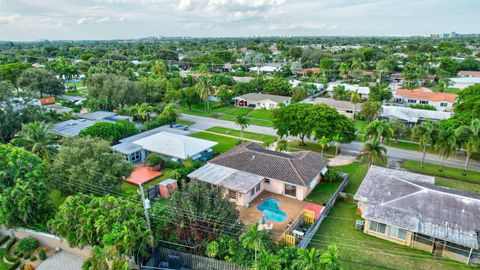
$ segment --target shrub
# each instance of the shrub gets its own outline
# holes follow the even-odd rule
[[[26,264],[23,269],[24,270],[34,270],[35,269],[33,265],[31,264]]]
[[[33,255],[32,254],[29,258],[30,262],[31,260],[32,262],[37,260],[37,257]]]
[[[13,256],[6,254],[4,257],[4,259],[10,263],[14,263],[18,261],[19,261],[19,257],[15,256]]]
[[[148,130],[171,123],[170,119],[160,116],[158,116],[144,123],[144,127]]]
[[[0,246],[4,243],[10,239],[10,236],[6,235],[8,236],[3,236],[0,240]]]
[[[42,261],[46,260],[47,256],[46,252],[44,252],[46,251],[42,249],[42,251],[41,249],[38,255],[40,260],[42,260]]]
[[[327,182],[333,182],[340,181],[342,180],[342,176],[337,172],[337,170],[331,167],[328,167],[328,170],[323,177],[323,180]]]
[[[12,238],[12,240],[11,238],[7,244],[6,244],[5,248],[7,252],[8,253],[12,247],[16,242],[17,240],[16,238]]]
[[[16,262],[9,267],[8,270],[12,270],[17,269],[20,264],[20,261],[18,261]]]
[[[158,154],[154,153],[151,153],[147,156],[146,161],[147,159],[147,164],[148,166],[153,167],[160,165],[164,162],[163,161],[162,157]]]
[[[23,258],[24,256],[24,254],[20,252],[15,255],[19,258]]]
[[[38,240],[32,237],[26,237],[28,238],[21,239],[19,242],[16,250],[19,252],[26,254],[31,254],[38,246],[39,245]]]

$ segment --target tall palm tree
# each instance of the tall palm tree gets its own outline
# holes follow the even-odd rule
[[[13,143],[21,146],[25,148],[29,151],[43,158],[48,160],[55,151],[54,145],[55,143],[55,135],[51,131],[52,125],[48,123],[44,122],[30,122],[32,123],[22,124],[22,129],[17,133],[17,137]]]
[[[253,249],[255,253],[255,264],[253,265],[257,265],[257,252],[264,249],[265,247],[264,242],[261,231],[258,230],[259,225],[258,222],[255,224],[250,226],[248,230],[244,232],[240,235],[240,240],[245,248]]]
[[[367,159],[369,167],[379,160],[385,160],[385,155],[387,151],[386,147],[382,146],[379,140],[377,139],[378,140],[369,141],[365,142],[365,143],[360,153],[360,156]]]
[[[259,255],[254,267],[255,270],[280,270],[282,269],[281,262],[280,258],[278,256],[271,253],[265,250],[262,250]]]
[[[318,140],[318,141],[321,148],[321,154],[322,158],[323,156],[324,149],[328,147],[330,142],[329,139],[324,136],[321,136],[323,137]]]
[[[455,134],[457,138],[458,143],[465,149],[466,154],[466,158],[464,168],[464,175],[466,175],[469,160],[471,156],[474,152],[478,152],[480,149],[480,119],[473,119],[469,126],[461,126],[456,129]]]
[[[358,90],[354,90],[356,91],[352,91],[350,97],[350,103],[354,105],[353,115],[353,119],[355,122],[355,114],[357,109],[357,105],[361,100],[361,96],[358,92]]]
[[[284,151],[287,151],[288,146],[288,142],[284,139],[282,139],[277,142],[276,148],[275,150],[280,152]]]
[[[333,137],[333,141],[335,142],[336,151],[335,152],[335,156],[339,155],[338,154],[338,150],[340,146],[342,141],[342,137],[338,134],[337,134]]]
[[[166,106],[165,106],[160,116],[169,119],[170,124],[171,122],[170,126],[174,125],[173,124],[178,118],[180,114],[180,112],[175,108],[175,104],[174,103],[170,103]]]
[[[149,105],[148,103],[144,103],[140,104],[137,103],[130,109],[132,113],[138,117],[142,122],[147,121],[150,119],[150,115],[153,111],[154,110],[153,106]]]
[[[240,114],[236,116],[235,120],[235,124],[239,125],[240,126],[241,136],[241,141],[243,141],[243,135],[244,129],[248,127],[250,124],[250,119],[245,115],[247,114]]]
[[[337,246],[334,243],[333,245],[329,245],[322,255],[321,254],[320,260],[325,270],[340,270],[341,268],[339,264],[339,254]]]
[[[393,130],[390,126],[390,123],[386,120],[374,120],[366,127],[364,137],[364,142],[368,139],[372,141],[379,140],[382,142],[386,140],[388,140],[393,137]]]
[[[213,92],[213,88],[208,78],[204,77],[206,78],[201,78],[195,86],[201,99],[203,99],[205,103],[205,107],[207,112],[211,111],[210,110],[209,105],[209,97],[212,93]]]
[[[427,122],[426,122],[421,125],[417,125],[412,129],[412,133],[411,137],[413,141],[418,141],[423,153],[422,158],[421,164],[421,168],[423,168],[426,154],[428,147],[435,144],[437,133],[438,135],[438,125],[435,123],[429,121]]]
[[[450,157],[455,156],[457,148],[457,143],[455,133],[455,129],[451,128],[452,127],[449,127],[441,129],[440,130],[438,134],[438,140],[436,141],[435,148],[438,152],[440,156],[442,159],[440,171],[443,171],[444,163],[446,159]]]
[[[320,251],[315,249],[316,248],[313,248],[309,249],[297,249],[298,256],[299,257],[292,262],[292,268],[294,269],[311,270],[320,270],[322,269],[321,258],[321,253]]]
[[[346,80],[348,77],[349,72],[350,68],[349,64],[346,62],[342,62],[339,67],[339,75],[342,76],[343,80]]]

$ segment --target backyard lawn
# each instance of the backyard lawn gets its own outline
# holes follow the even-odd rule
[[[243,134],[243,138],[248,139],[264,142],[272,143],[276,141],[277,137],[275,136],[256,133],[244,131]],[[240,137],[241,133],[240,130],[226,128],[220,127],[213,127],[206,130],[208,131],[223,134],[233,136]]]
[[[306,201],[321,205],[327,204],[330,198],[335,192],[338,188],[342,182],[343,181],[338,181],[334,182],[322,182],[315,187],[314,189],[308,196],[305,200]]]
[[[238,139],[233,138],[221,135],[212,134],[212,133],[203,132],[199,132],[191,135],[190,136],[197,138],[213,141],[218,142],[218,144],[217,145],[213,147],[213,150],[218,153],[223,153],[231,149],[237,145],[239,141]]]
[[[357,209],[356,204],[350,201],[339,200],[325,219],[311,242],[309,247],[324,248],[330,244],[335,243],[339,249],[340,255],[340,263],[344,270],[373,269],[399,269],[403,270],[418,269],[440,269],[444,270],[463,269],[474,269],[466,265],[448,260],[435,260],[429,253],[403,246],[384,240],[370,236],[354,229],[355,221],[360,218],[356,213]]]

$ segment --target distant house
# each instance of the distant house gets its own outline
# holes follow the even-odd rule
[[[261,66],[257,66],[249,68],[250,73],[251,72],[262,73],[272,74],[271,73],[278,71],[282,68],[283,64],[284,63],[267,63]]]
[[[409,107],[399,106],[387,106],[383,105],[381,113],[381,118],[386,119],[391,121],[398,120],[408,124],[413,125],[420,124],[426,121],[437,121],[441,120],[448,119],[452,116],[452,112],[438,111],[415,109]]]
[[[302,151],[290,153],[285,153],[268,150],[257,144],[251,142],[239,145],[227,152],[211,160],[204,166],[189,174],[189,179],[205,182],[225,189],[225,195],[238,205],[247,207],[257,196],[265,190],[269,192],[301,200],[305,199],[321,180],[322,176],[327,170],[328,160],[313,152],[309,151]]]
[[[372,165],[354,197],[358,204],[358,211],[365,220],[363,231],[368,234],[377,237],[402,245],[423,250],[433,254],[437,257],[443,257],[469,264],[478,264],[480,260],[479,248],[480,230],[480,196],[471,193],[435,186],[435,177],[375,166]]]
[[[361,108],[360,104],[357,104],[357,107],[355,111],[355,105],[347,101],[341,101],[330,98],[320,98],[316,97],[318,98],[304,100],[303,103],[318,104],[324,104],[330,107],[334,108],[341,114],[346,116],[351,119],[353,119],[354,115],[354,110],[356,114],[358,112],[362,109]]]
[[[133,163],[145,160],[149,153],[156,153],[169,160],[176,162],[183,161],[189,158],[193,160],[200,160],[205,161],[214,156],[213,153],[212,147],[219,143],[164,131],[159,132],[146,136],[133,135],[140,139],[132,140],[121,140],[122,143],[112,146],[112,150],[122,153],[125,157],[126,160]]]
[[[470,76],[471,77],[452,78],[450,80],[451,84],[452,82],[451,87],[454,88],[463,89],[472,86],[476,84],[480,84],[480,77],[476,77]]]
[[[273,109],[277,107],[281,103],[288,105],[291,103],[291,97],[282,96],[266,94],[256,93],[250,93],[233,98],[237,107],[247,107],[258,108]]]
[[[123,120],[131,121],[131,117],[117,115],[115,112],[101,111],[94,112],[83,114],[79,114],[78,117],[80,119],[74,119],[61,122],[55,124],[51,131],[56,134],[60,136],[65,137],[77,136],[84,129],[88,127],[93,125],[98,122],[115,122]]]
[[[374,72],[372,71],[363,70],[362,72],[362,76],[367,77],[374,77]]]
[[[254,79],[253,77],[240,77],[234,76],[232,77],[234,81],[242,83],[247,83]]]
[[[480,77],[480,71],[468,71],[462,70],[458,72],[458,76],[461,77]]]
[[[321,69],[313,67],[315,68],[308,68],[297,71],[297,77],[304,77],[308,75],[309,74],[315,74],[320,73],[320,70]]]
[[[356,91],[360,94],[362,99],[367,99],[370,93],[370,91],[369,87],[364,87],[356,85],[345,84],[345,83],[340,84],[336,83],[331,83],[333,84],[329,84],[326,90],[329,96],[333,98],[333,94],[335,87],[342,86],[344,86],[346,91]]]
[[[429,92],[419,88],[411,90],[409,89],[397,89],[394,95],[394,103],[408,106],[417,104],[424,105],[430,105],[435,107],[439,111],[452,110],[453,106],[456,102],[456,95],[449,93]]]

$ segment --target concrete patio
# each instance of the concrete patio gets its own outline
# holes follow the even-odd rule
[[[283,237],[283,233],[287,228],[288,224],[296,219],[302,212],[307,202],[296,200],[298,199],[291,198],[284,196],[264,191],[254,199],[251,203],[249,208],[237,206],[237,210],[239,210],[240,214],[240,219],[246,224],[254,224],[260,220],[264,213],[256,208],[266,199],[269,198],[274,198],[279,200],[279,208],[287,214],[287,218],[281,222],[272,222],[267,219],[267,224],[273,223],[272,236],[275,241],[279,241]]]

